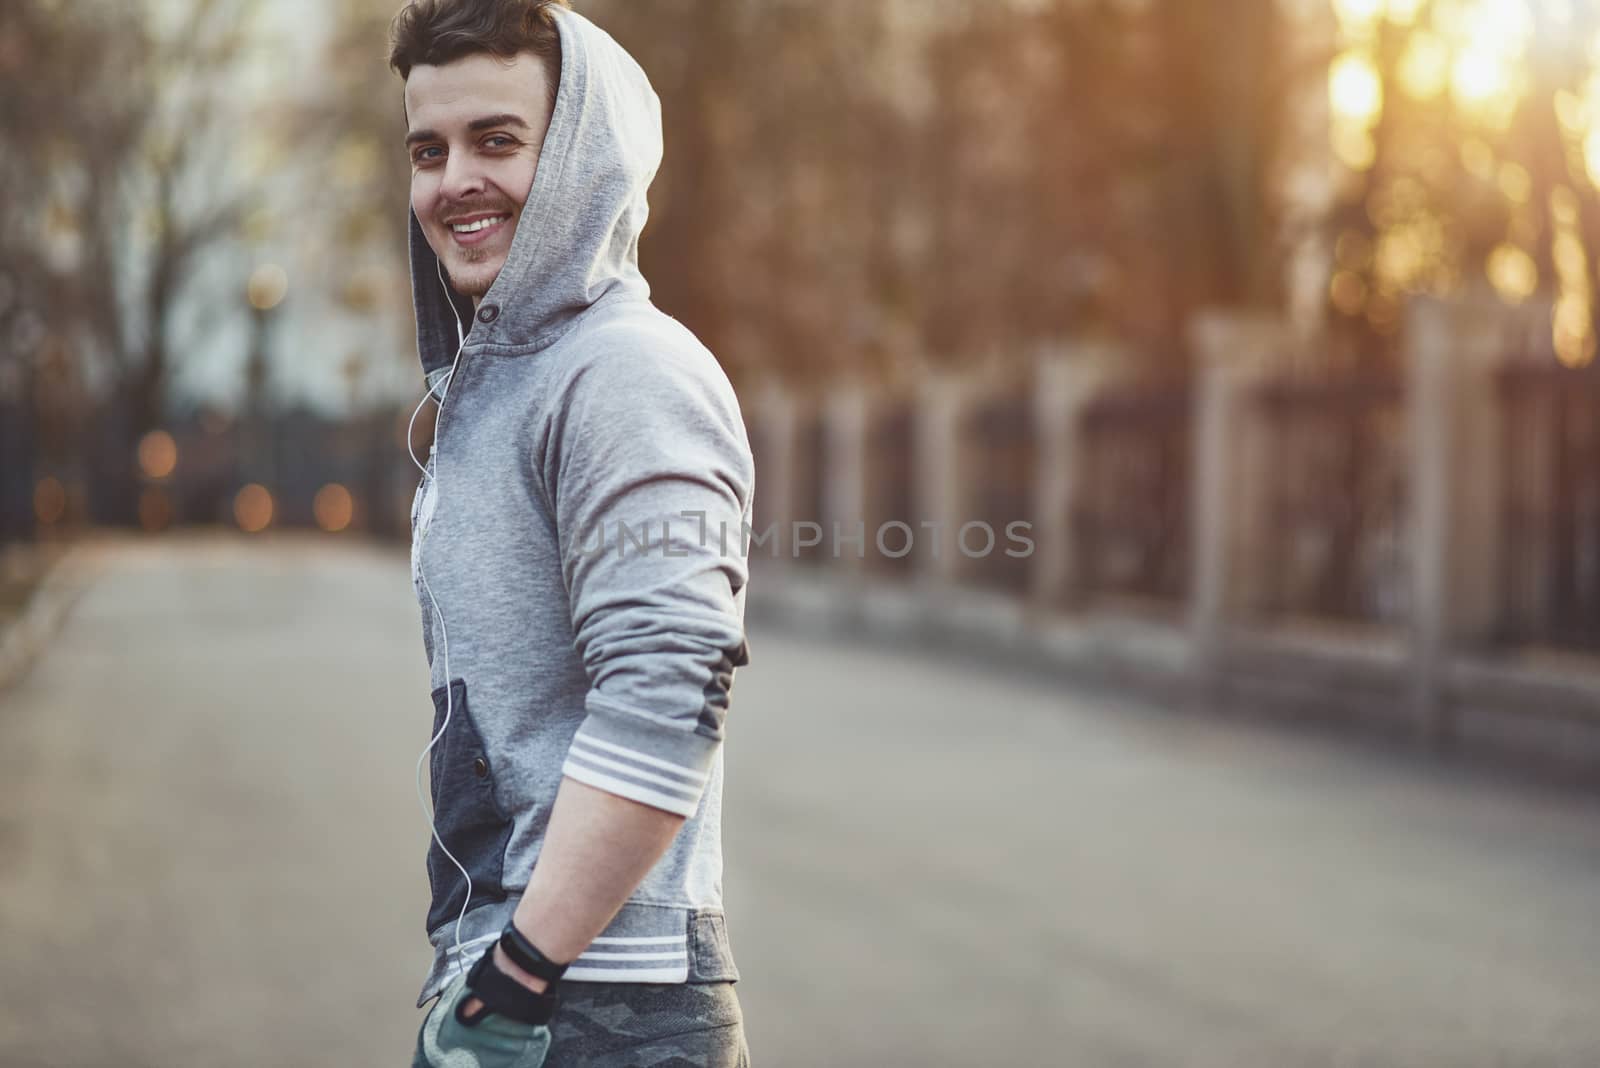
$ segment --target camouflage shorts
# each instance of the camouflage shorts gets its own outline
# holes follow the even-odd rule
[[[731,982],[670,984],[644,984],[563,982],[560,989],[561,1004],[550,1024],[552,1043],[543,1068],[573,1068],[581,1065],[596,1068],[750,1068],[739,1002]]]

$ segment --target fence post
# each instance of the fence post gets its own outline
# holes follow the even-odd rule
[[[967,450],[963,429],[968,391],[964,382],[950,374],[931,374],[921,381],[915,412],[913,463],[918,500],[923,514],[915,517],[916,572],[943,584],[956,584],[962,573],[962,559],[955,540],[963,519],[967,483]]]
[[[1447,692],[1448,659],[1458,644],[1486,638],[1496,619],[1501,532],[1500,513],[1504,453],[1494,371],[1503,357],[1505,314],[1492,300],[1452,303],[1420,297],[1409,308],[1407,338],[1407,399],[1411,437],[1411,638],[1414,663],[1410,696],[1415,728],[1432,745],[1448,744],[1454,728]]]
[[[1193,434],[1191,559],[1192,576],[1189,617],[1191,667],[1213,697],[1220,688],[1227,627],[1241,606],[1249,603],[1255,589],[1249,564],[1261,556],[1253,543],[1259,536],[1258,514],[1270,443],[1263,442],[1259,420],[1251,419],[1247,404],[1250,393],[1286,355],[1290,339],[1284,324],[1275,318],[1220,313],[1202,313],[1191,326],[1191,342],[1198,364]]]
[[[1084,409],[1114,380],[1124,373],[1123,353],[1110,343],[1083,342],[1041,352],[1036,363],[1035,419],[1038,432],[1034,492],[1034,566],[1031,570],[1030,598],[1042,609],[1067,605],[1081,596],[1083,585],[1074,520],[1084,488],[1086,476],[1080,425]]]
[[[867,520],[867,440],[869,399],[861,386],[851,386],[829,393],[822,410],[825,460],[823,476],[824,517],[829,526],[823,537],[830,562],[854,572],[864,568],[866,555],[872,550],[873,532],[865,529]]]

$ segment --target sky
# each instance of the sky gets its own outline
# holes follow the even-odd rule
[[[278,221],[273,236],[253,249],[240,241],[218,249],[201,270],[177,316],[178,337],[195,336],[199,344],[174,372],[174,392],[179,401],[233,407],[241,395],[251,334],[248,315],[214,315],[208,304],[236,301],[242,313],[247,303],[239,279],[261,264],[280,265],[288,276],[287,297],[272,313],[270,389],[280,403],[306,403],[332,414],[348,410],[352,398],[345,368],[354,353],[369,367],[355,402],[396,406],[423,389],[412,337],[393,328],[396,322],[352,316],[334,307],[316,277],[323,272],[328,236],[311,229],[313,216],[296,217],[298,198],[314,195],[332,161],[301,160],[291,136],[283,154],[264,164],[252,159],[250,126],[263,106],[290,99],[313,100],[330,87],[323,57],[329,29],[327,0],[274,0],[262,6],[253,48],[229,76],[228,97],[238,103],[242,153],[247,165],[263,171],[257,180]],[[177,27],[176,17],[191,8],[190,0],[151,0],[160,26]],[[402,153],[379,157],[382,166],[405,166]],[[373,57],[382,57],[385,41],[373,41]],[[406,225],[402,208],[393,220],[397,231]],[[409,292],[390,295],[409,309]]]

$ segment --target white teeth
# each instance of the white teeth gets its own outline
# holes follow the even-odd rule
[[[458,233],[473,233],[501,222],[509,216],[496,216],[490,218],[482,219],[466,224],[453,224],[452,229]]]

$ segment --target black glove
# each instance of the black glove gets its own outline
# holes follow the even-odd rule
[[[462,998],[455,1010],[456,1020],[466,1026],[475,1026],[487,1013],[492,1013],[527,1024],[546,1025],[559,1002],[552,987],[541,994],[534,992],[500,969],[494,960],[496,950],[492,947],[476,963],[468,973],[466,985],[468,991],[484,1003],[473,1017],[468,1018],[462,1008],[466,1000]]]

